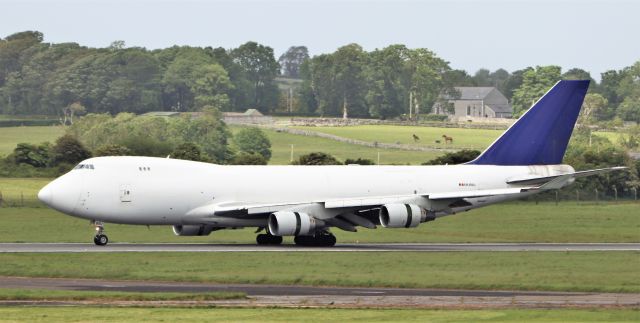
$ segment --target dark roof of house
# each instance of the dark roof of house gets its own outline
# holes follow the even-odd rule
[[[145,116],[153,116],[168,117],[172,117],[177,116],[181,113],[177,112],[171,111],[152,111],[142,114]]]
[[[485,105],[487,106],[492,110],[497,113],[512,113],[513,111],[512,107],[510,105],[506,104],[507,105],[501,104],[488,104],[490,105]]]
[[[264,116],[261,112],[256,109],[249,109],[244,112],[223,112],[223,116],[232,117],[262,117]]]
[[[485,98],[491,91],[495,89],[494,87],[455,87],[455,89],[461,93],[459,100],[480,100]]]

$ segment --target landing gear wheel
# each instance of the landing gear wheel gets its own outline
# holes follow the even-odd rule
[[[260,234],[256,236],[256,241],[258,245],[278,245],[282,243],[283,239],[281,236],[276,236],[269,234]]]
[[[103,246],[107,245],[108,241],[108,237],[106,235],[102,234],[99,234],[94,237],[94,243],[99,246]]]
[[[102,222],[98,221],[91,221],[91,224],[94,225],[96,231],[96,235],[94,237],[94,244],[100,246],[106,246],[109,240],[107,236],[103,233],[104,231],[104,226]]]
[[[320,232],[312,236],[296,236],[294,239],[295,244],[300,246],[321,247],[333,247],[336,243],[336,239],[334,235],[328,232]]]

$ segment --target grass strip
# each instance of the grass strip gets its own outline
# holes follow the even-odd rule
[[[440,242],[558,242],[640,242],[640,208],[638,203],[629,202],[623,203],[578,204],[570,202],[564,202],[557,205],[549,202],[537,204],[530,202],[500,204],[449,216],[409,229],[392,229],[380,228],[373,230],[359,227],[356,233],[333,230],[337,237],[339,243]],[[81,242],[91,244],[94,231],[87,220],[71,217],[47,208],[28,208],[0,208],[0,242]],[[255,243],[255,228],[216,231],[211,236],[197,237],[176,237],[169,226],[142,226],[106,224],[106,229],[111,242],[156,242],[179,243],[193,242],[208,243]],[[285,243],[291,243],[293,238],[285,237]],[[15,186],[20,185],[15,181],[7,181]],[[0,178],[0,188],[5,184]],[[31,181],[26,181],[25,186]]]
[[[358,252],[319,252],[307,253],[297,252],[187,253],[165,252],[160,253],[54,254],[32,254],[26,253],[0,254],[0,275],[9,276],[80,278],[228,283],[285,284],[332,286],[475,289],[486,290],[522,290],[600,292],[640,292],[640,252],[622,251],[618,252]]]
[[[235,292],[218,292],[196,293],[183,293],[131,292],[105,291],[77,291],[57,290],[35,289],[10,289],[0,288],[0,300],[37,300],[60,301],[88,301],[92,300],[111,301],[208,301],[217,300],[240,299],[245,298],[247,294]]]
[[[329,308],[309,309],[240,308],[159,308],[137,307],[133,308],[95,307],[0,307],[0,321],[59,322],[101,322],[106,321],[129,322],[154,321],[177,322],[198,322],[214,320],[218,322],[297,322],[308,321],[316,318],[323,322],[493,322],[637,322],[640,318],[640,311],[631,309],[523,309],[461,310],[373,309],[333,309]]]

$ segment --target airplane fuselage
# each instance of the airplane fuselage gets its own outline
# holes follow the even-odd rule
[[[190,216],[191,211],[204,205],[223,205],[235,202],[263,204],[279,202],[322,201],[338,199],[421,194],[432,192],[450,192],[508,188],[513,186],[506,183],[510,178],[532,175],[547,176],[573,172],[572,167],[565,165],[533,166],[498,166],[476,165],[422,166],[227,166],[173,159],[145,157],[100,157],[86,160],[79,165],[88,165],[73,170],[51,183],[41,194],[48,204],[62,212],[82,218],[113,223],[151,225],[176,225],[199,221]],[[465,210],[505,200],[499,197],[469,199],[473,205],[461,208]],[[245,222],[229,222],[229,226],[261,226],[266,218]],[[314,216],[321,218],[336,215],[319,213]],[[529,193],[508,197],[519,198]],[[223,220],[219,226],[226,226]]]

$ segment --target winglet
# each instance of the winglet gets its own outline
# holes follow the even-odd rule
[[[486,165],[546,165],[561,164],[568,143],[589,85],[589,80],[563,80],[558,82],[486,150],[480,156],[467,164]]]

